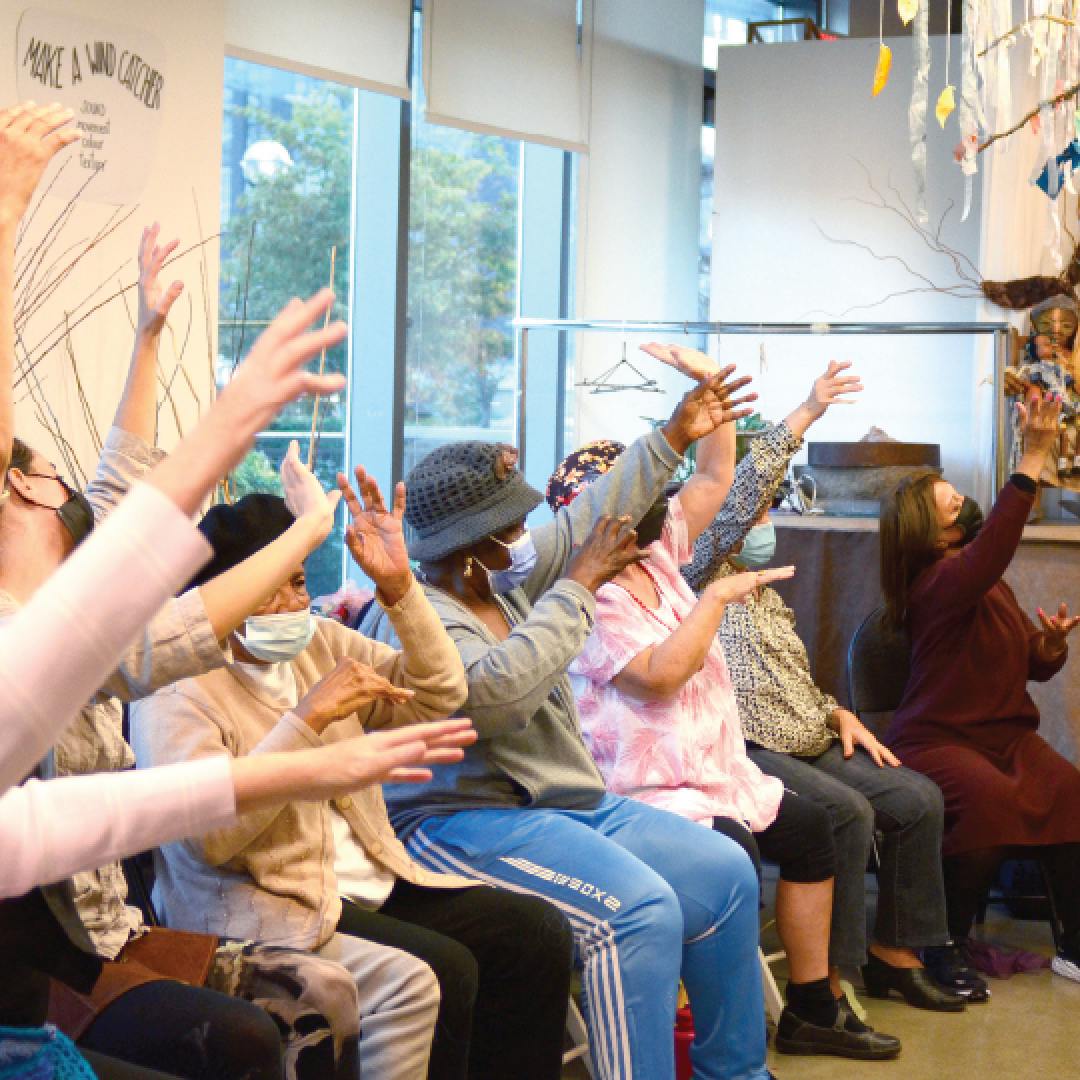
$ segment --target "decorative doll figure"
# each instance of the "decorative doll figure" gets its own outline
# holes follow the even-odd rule
[[[1080,352],[1077,330],[1080,325],[1080,306],[1071,297],[1060,295],[1041,302],[1030,313],[1031,329],[1023,364],[1007,373],[1006,392],[1019,399],[1030,385],[1046,393],[1060,395],[1063,403],[1058,455],[1049,459],[1039,484],[1080,492]],[[1020,439],[1013,437],[1013,456],[1017,461],[1023,450]],[[1080,511],[1080,505],[1073,499],[1061,503],[1072,512]],[[1036,517],[1040,517],[1040,501],[1036,502]]]

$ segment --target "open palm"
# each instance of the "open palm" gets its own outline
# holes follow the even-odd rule
[[[393,511],[388,511],[377,481],[361,466],[356,466],[355,473],[358,496],[343,473],[338,473],[337,480],[352,519],[346,531],[346,543],[356,563],[381,591],[386,601],[393,605],[406,593],[413,579],[406,548],[402,523],[405,506],[405,486],[399,482],[395,491]]]

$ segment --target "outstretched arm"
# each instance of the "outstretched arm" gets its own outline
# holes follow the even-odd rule
[[[61,130],[72,118],[74,112],[59,105],[35,106],[33,102],[25,102],[0,112],[0,489],[3,483],[10,460],[14,435],[14,393],[15,328],[14,324],[15,254],[18,226],[46,167],[56,153],[79,137],[75,130]]]
[[[161,227],[156,223],[143,231],[139,249],[138,317],[134,347],[126,385],[113,423],[115,427],[125,430],[153,446],[156,442],[157,420],[157,365],[160,340],[169,311],[183,289],[182,281],[174,281],[165,291],[160,284],[159,275],[166,260],[180,243],[176,239],[163,246],[156,244]]]

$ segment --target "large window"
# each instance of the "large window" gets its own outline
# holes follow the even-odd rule
[[[346,317],[349,292],[354,89],[240,60],[226,59],[222,187],[222,253],[219,298],[219,384],[224,383],[272,316],[294,296],[308,296],[329,283],[334,258],[335,316]],[[347,399],[342,395],[320,401],[317,421],[312,398],[287,406],[233,475],[230,487],[233,498],[255,491],[281,491],[277,471],[292,439],[298,440],[302,459],[314,458],[315,471],[325,486],[333,485],[336,473],[345,467],[345,424]],[[332,591],[341,585],[343,528],[340,521],[327,541],[307,562],[309,589],[314,597]],[[343,344],[326,352],[325,370],[345,371],[347,349]]]
[[[370,467],[386,491],[429,451],[445,442],[471,438],[516,443],[519,367],[512,321],[517,314],[567,318],[572,312],[576,171],[573,156],[551,148],[429,124],[424,119],[422,84],[416,78],[412,103],[236,59],[226,60],[222,187],[222,255],[219,297],[219,385],[223,385],[268,321],[293,296],[307,296],[328,283],[335,250],[336,315],[350,321],[350,340],[325,356],[325,368],[351,375],[346,396],[321,402],[317,420],[310,399],[288,407],[230,479],[233,498],[251,491],[281,491],[276,472],[292,438],[306,460],[314,442],[316,472],[325,487],[354,462]],[[568,341],[551,340],[530,358],[528,445],[532,478],[541,482],[572,443],[572,358]],[[314,597],[336,591],[350,567],[343,550],[343,513],[338,526],[307,564],[310,591]],[[417,18],[413,70],[419,70],[420,26]]]

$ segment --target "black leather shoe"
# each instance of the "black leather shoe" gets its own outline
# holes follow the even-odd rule
[[[885,1060],[897,1057],[901,1050],[900,1040],[892,1036],[879,1033],[858,1021],[851,1012],[843,1007],[839,1009],[836,1023],[830,1028],[807,1023],[796,1016],[789,1008],[785,1007],[779,1021],[774,1045],[778,1053],[801,1055],[829,1055],[862,1060]],[[853,1030],[856,1026],[862,1030]]]
[[[871,952],[868,964],[861,969],[867,994],[872,998],[887,999],[892,991],[896,991],[912,1006],[930,1011],[959,1012],[964,1010],[966,1003],[965,997],[936,983],[924,968],[900,968],[889,965]]]
[[[921,957],[927,971],[938,984],[964,997],[967,1004],[988,1002],[990,996],[988,986],[975,967],[966,943],[954,943],[949,945],[928,947],[922,950]]]

